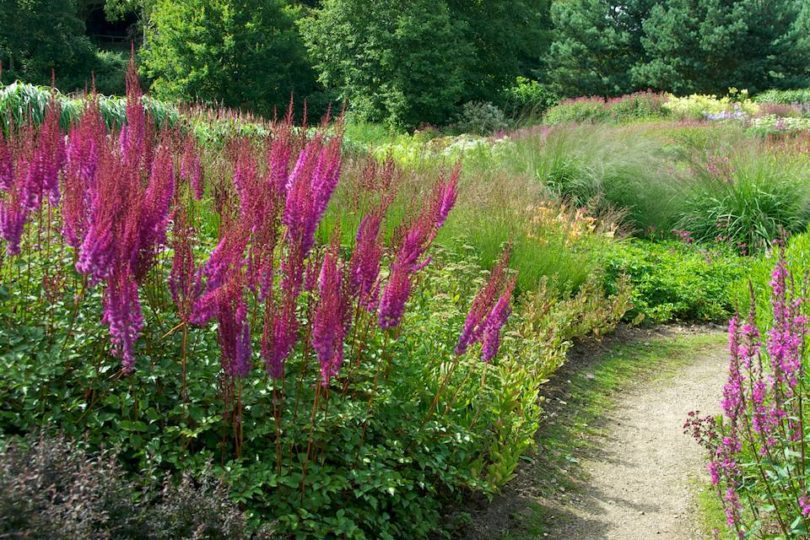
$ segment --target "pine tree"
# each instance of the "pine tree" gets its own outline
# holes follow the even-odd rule
[[[799,14],[803,0],[669,0],[651,9],[649,18],[643,23],[644,35],[642,43],[648,59],[633,68],[633,80],[638,84],[683,94],[695,92],[723,94],[731,87],[747,88],[751,93],[773,87],[784,87],[793,85],[807,73],[807,50],[801,43],[802,35],[797,26]]]

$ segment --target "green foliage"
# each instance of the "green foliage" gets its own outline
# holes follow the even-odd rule
[[[810,176],[806,170],[807,160],[780,153],[749,147],[734,151],[726,155],[708,155],[703,163],[696,164],[694,180],[683,202],[677,227],[689,232],[695,240],[727,242],[743,252],[756,251],[768,247],[783,234],[803,231],[810,220]]]
[[[738,91],[732,88],[727,96],[719,98],[714,95],[706,95],[694,94],[682,97],[670,96],[663,106],[674,118],[700,120],[708,118],[714,118],[733,117],[734,114],[751,116],[759,112],[759,106],[748,98],[748,90]]]
[[[84,86],[89,81],[95,58],[93,46],[84,34],[84,23],[77,17],[75,0],[5,0],[0,5],[0,58],[4,69],[3,80],[10,81],[19,78],[35,84],[50,83],[52,75],[56,76],[62,85],[71,89]]]
[[[554,90],[561,96],[591,95],[600,96],[613,96],[628,93],[635,89],[630,78],[629,67],[637,63],[642,57],[642,24],[654,2],[647,0],[618,1],[612,0],[573,0],[564,2],[554,2],[551,11],[555,35],[547,57],[548,76]]]
[[[675,320],[701,322],[724,322],[734,311],[730,288],[731,284],[744,275],[747,263],[724,247],[698,247],[678,242],[667,242],[655,243],[640,241],[628,241],[612,244],[600,254],[600,262],[605,266],[607,291],[612,291],[621,276],[627,276],[631,284],[633,308],[626,315],[627,321],[654,323],[660,323]]]
[[[154,483],[166,472],[204,473],[208,462],[217,463],[212,472],[229,482],[232,499],[245,508],[253,526],[274,521],[279,533],[318,538],[334,534],[350,537],[425,537],[442,529],[441,512],[444,505],[459,500],[471,491],[489,493],[508,480],[532,440],[539,421],[537,387],[563,360],[564,344],[536,331],[518,309],[513,318],[497,362],[483,365],[475,354],[457,358],[451,353],[467,311],[471,291],[485,278],[478,265],[435,258],[409,305],[406,326],[413,329],[394,342],[379,335],[370,338],[360,356],[346,356],[352,375],[335,383],[320,407],[311,407],[320,376],[299,352],[287,362],[287,381],[275,386],[262,376],[250,377],[242,388],[244,442],[241,457],[235,457],[227,440],[230,427],[225,421],[217,382],[220,366],[215,329],[191,329],[188,386],[184,393],[179,376],[182,339],[169,299],[164,279],[147,279],[144,310],[150,314],[138,355],[138,369],[130,378],[117,375],[118,360],[109,356],[106,331],[98,326],[101,293],[97,288],[84,291],[76,280],[71,256],[49,260],[49,273],[65,277],[65,292],[32,304],[28,299],[40,288],[41,256],[30,252],[19,259],[5,260],[0,293],[0,386],[5,397],[0,408],[0,427],[4,434],[25,433],[41,428],[63,429],[69,436],[83,439],[90,448],[117,447],[126,471]],[[304,483],[303,454],[311,444],[318,456],[309,462]],[[274,411],[277,406],[284,435],[276,446]],[[545,332],[564,336],[568,329],[548,324]],[[430,406],[439,393],[438,407]],[[287,397],[279,404],[277,392]]]
[[[667,116],[667,104],[671,97],[664,94],[659,94],[649,91],[630,94],[606,100],[598,97],[583,97],[565,100],[548,109],[544,118],[545,123],[552,125],[573,122],[628,122],[649,119],[661,118]]]
[[[340,98],[348,101],[351,108],[361,119],[387,123],[394,126],[412,128],[424,122],[438,124],[446,123],[464,91],[464,69],[474,51],[463,39],[463,25],[454,19],[448,6],[443,2],[420,0],[403,4],[392,0],[377,1],[359,0],[326,0],[323,5],[300,25],[322,84],[340,91]]]
[[[41,435],[7,441],[4,449],[0,453],[0,534],[15,538],[85,538],[148,539],[246,538],[244,517],[237,507],[228,500],[228,487],[207,474],[196,481],[185,473],[178,486],[167,480],[162,487],[148,482],[139,483],[128,480],[122,468],[111,451],[104,450],[94,455],[79,447],[79,443],[64,438]]]
[[[803,89],[783,90],[772,89],[758,94],[753,99],[758,103],[794,104],[810,104],[810,88],[801,88]]]
[[[522,117],[529,118],[540,117],[548,108],[553,106],[559,101],[559,97],[537,81],[519,75],[512,85],[504,89],[499,100],[506,113],[514,117]]]
[[[487,135],[506,130],[509,126],[503,111],[492,103],[468,102],[462,108],[452,127],[459,132],[480,135]]]
[[[305,59],[305,50],[295,27],[293,12],[286,8],[282,0],[256,0],[236,2],[232,0],[194,0],[179,2],[160,0],[152,7],[147,35],[147,46],[142,53],[145,73],[153,80],[152,91],[160,98],[218,103],[271,116],[276,109],[284,111],[292,95],[305,98],[313,89],[313,76]]]
[[[732,287],[732,298],[740,313],[748,313],[751,306],[751,298],[750,291],[753,287],[757,321],[760,326],[767,327],[772,323],[773,317],[770,283],[773,269],[777,261],[779,250],[774,249],[762,254],[755,259],[749,260],[749,267],[745,277],[738,280]],[[810,274],[810,230],[790,237],[785,248],[785,253],[788,269],[799,282]],[[810,316],[810,305],[805,304],[806,313]]]
[[[653,7],[643,24],[644,34],[642,40],[646,59],[633,67],[633,78],[636,84],[679,93],[721,93],[730,87],[744,85],[753,92],[776,86],[788,87],[804,80],[808,74],[806,60],[807,52],[798,41],[800,35],[795,25],[802,2],[795,0],[737,0],[729,2],[719,2],[715,0],[668,0]]]

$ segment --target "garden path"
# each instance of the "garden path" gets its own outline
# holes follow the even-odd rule
[[[682,427],[689,411],[699,410],[704,414],[718,414],[723,385],[727,374],[727,361],[724,347],[701,355],[674,376],[630,389],[621,400],[618,407],[609,411],[605,419],[604,433],[594,441],[598,450],[582,464],[588,478],[587,485],[577,500],[565,505],[572,519],[560,521],[558,528],[547,533],[551,538],[638,540],[657,538],[682,540],[703,538],[695,516],[695,479],[705,475],[703,450],[689,437],[684,435]]]
[[[570,456],[572,473],[565,465],[563,472],[572,477],[567,481],[552,480],[554,486],[537,486],[537,479],[554,474],[542,456],[513,482],[507,504],[495,499],[483,520],[487,523],[469,536],[473,538],[529,539],[644,540],[659,538],[670,540],[704,539],[697,515],[696,492],[699,478],[704,485],[709,478],[705,471],[703,450],[688,436],[683,433],[683,425],[689,411],[699,410],[702,414],[717,414],[727,370],[727,361],[721,335],[710,345],[683,352],[690,358],[673,359],[676,369],[665,369],[621,390],[621,398],[614,400],[601,414],[596,433],[576,435],[588,438],[588,442]],[[579,374],[589,369],[587,362],[574,368]],[[491,514],[492,510],[502,515],[497,518]],[[575,378],[570,372],[564,377]]]

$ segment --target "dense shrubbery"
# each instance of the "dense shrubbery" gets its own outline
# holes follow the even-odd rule
[[[229,499],[228,487],[208,474],[197,480],[185,473],[177,485],[168,479],[161,485],[151,478],[139,485],[129,479],[110,451],[102,451],[95,456],[80,448],[76,442],[61,437],[33,436],[23,440],[10,441],[0,453],[0,534],[14,538],[99,538],[138,539],[247,538],[246,522],[241,512]]]
[[[669,96],[648,91],[635,93],[609,99],[595,97],[571,99],[565,100],[549,109],[544,118],[545,122],[552,125],[569,122],[600,122],[604,121],[625,122],[662,117],[666,115],[666,106]]]
[[[693,245],[682,242],[668,242],[654,243],[634,241],[612,244],[601,256],[602,263],[606,269],[606,284],[609,291],[626,275],[631,287],[633,308],[624,317],[629,321],[651,323],[661,323],[674,320],[683,321],[722,322],[734,311],[731,285],[745,274],[746,264],[744,260],[721,246],[696,249]]]

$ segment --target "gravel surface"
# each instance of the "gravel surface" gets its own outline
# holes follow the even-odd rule
[[[676,376],[642,385],[627,392],[617,407],[609,412],[605,420],[604,435],[596,439],[597,452],[582,465],[588,479],[586,487],[577,501],[569,501],[559,510],[569,515],[548,536],[552,538],[643,540],[652,538],[681,539],[703,538],[694,519],[694,479],[705,472],[703,451],[691,438],[683,434],[683,424],[688,412],[698,410],[705,414],[717,414],[723,385],[727,374],[725,349],[719,348],[682,369]]]
[[[694,358],[673,372],[631,384],[600,420],[597,434],[589,435],[586,447],[573,452],[578,464],[562,469],[565,480],[559,483],[559,471],[550,471],[548,462],[538,459],[521,467],[515,479],[492,501],[471,502],[472,523],[460,537],[473,540],[506,538],[646,540],[650,539],[687,540],[704,538],[696,521],[695,479],[708,479],[703,451],[682,429],[689,411],[699,410],[702,415],[719,413],[722,390],[727,374],[726,348],[720,344],[695,351]],[[543,392],[552,399],[547,403],[548,421],[555,422],[554,401],[566,408],[565,382],[578,373],[587,373],[602,351],[609,350],[611,341],[630,342],[663,337],[675,339],[680,333],[718,333],[718,328],[691,328],[670,327],[651,330],[625,330],[595,347],[580,347]],[[542,508],[542,534],[535,536],[524,532],[515,536],[506,532],[522,521],[536,519],[538,506]]]

